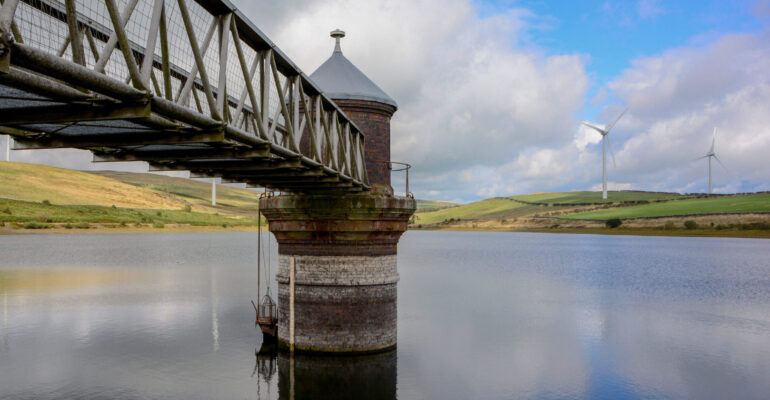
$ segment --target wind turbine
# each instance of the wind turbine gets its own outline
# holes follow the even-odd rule
[[[711,159],[712,157],[717,160],[722,167],[726,169],[726,168],[721,162],[715,153],[715,137],[717,129],[715,126],[712,136],[712,141],[711,146],[707,154],[697,159],[708,158],[708,185],[709,183],[708,194],[711,195],[712,193],[712,176]]]
[[[610,131],[621,118],[627,112],[628,108],[626,108],[613,122],[604,128],[601,128],[583,120],[582,124],[599,132],[602,136],[602,198],[607,200],[607,189],[606,166],[606,148],[609,147],[613,161],[613,167],[616,163],[614,153],[608,135]]]

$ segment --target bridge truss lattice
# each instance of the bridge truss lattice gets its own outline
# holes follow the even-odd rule
[[[330,99],[246,17],[225,0],[23,0],[0,0],[0,132],[14,136],[16,149],[78,148],[93,151],[95,161],[147,161],[152,170],[190,170],[193,177],[209,176],[290,192],[355,192],[369,189],[364,159],[364,135]]]

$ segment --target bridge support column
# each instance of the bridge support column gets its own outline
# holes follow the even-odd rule
[[[416,207],[415,199],[381,195],[364,194],[360,195],[284,195],[260,200],[260,208],[279,244],[278,297],[279,318],[278,325],[279,345],[284,348],[291,347],[290,326],[290,301],[292,297],[290,281],[292,258],[294,267],[294,286],[293,344],[295,351],[338,353],[359,353],[383,351],[395,347],[397,338],[397,243]]]

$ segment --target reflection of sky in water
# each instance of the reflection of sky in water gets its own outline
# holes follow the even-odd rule
[[[770,389],[770,325],[770,264],[770,242],[759,240],[483,233],[409,232],[400,244],[399,333],[399,394],[407,398],[765,398]]]
[[[399,346],[397,352],[370,358],[337,359],[289,358],[254,358],[261,341],[249,300],[256,297],[256,233],[0,236],[0,300],[3,308],[0,356],[0,397],[46,398],[106,396],[112,398],[249,398],[370,397],[412,399],[521,398],[765,398],[770,388],[770,280],[770,242],[760,240],[486,233],[408,232],[399,245]]]

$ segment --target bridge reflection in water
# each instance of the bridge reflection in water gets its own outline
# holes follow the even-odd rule
[[[304,399],[396,399],[397,365],[397,350],[392,350],[387,352],[369,355],[347,356],[290,355],[286,353],[274,353],[261,352],[256,354],[256,363],[254,367],[254,377],[258,380],[259,398],[272,399],[276,395],[268,391],[277,376],[278,382],[278,398],[287,400]]]

